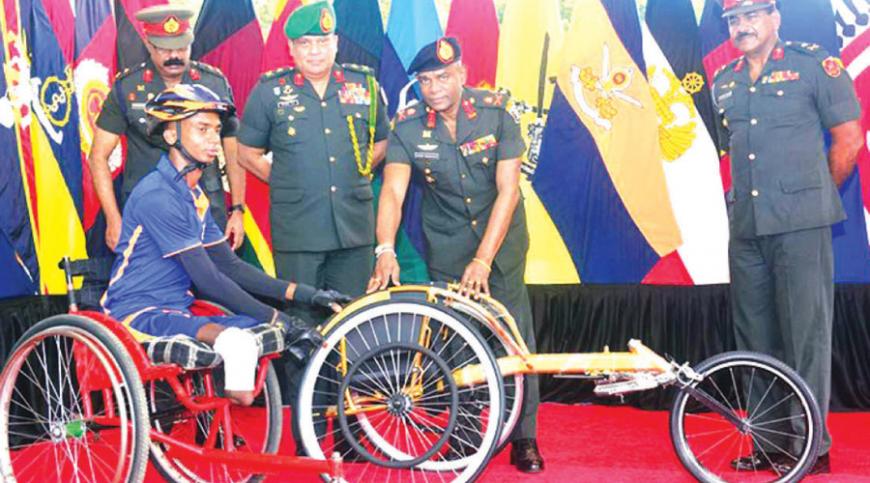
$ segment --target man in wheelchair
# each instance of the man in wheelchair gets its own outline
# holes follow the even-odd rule
[[[317,330],[309,328],[301,321],[258,301],[251,294],[279,300],[294,300],[338,310],[350,298],[332,290],[317,290],[313,287],[272,278],[241,260],[234,254],[210,213],[208,200],[197,184],[204,168],[215,161],[220,151],[222,123],[232,118],[234,106],[221,100],[214,92],[201,85],[180,84],[162,92],[145,106],[149,131],[163,136],[171,150],[160,159],[155,169],[143,178],[133,190],[124,208],[121,233],[109,286],[101,300],[103,311],[123,323],[140,341],[155,336],[185,335],[211,345],[224,362],[225,394],[237,404],[252,404],[259,349],[255,335],[246,329],[266,323],[281,328],[291,355],[303,361],[322,340]],[[190,285],[195,286],[201,297],[222,305],[238,315],[214,316],[196,316],[189,311],[194,299]]]

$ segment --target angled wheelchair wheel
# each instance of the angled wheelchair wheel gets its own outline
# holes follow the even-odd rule
[[[801,479],[816,461],[821,440],[822,424],[818,406],[805,382],[788,366],[769,356],[748,352],[730,352],[710,358],[694,368],[701,380],[692,381],[677,394],[670,415],[670,431],[673,444],[680,460],[692,475],[702,481],[766,481],[789,482]],[[775,471],[736,467],[735,459],[754,453],[768,466],[774,463]]]
[[[216,421],[217,410],[194,410],[184,405],[166,381],[156,380],[146,386],[151,425],[154,430],[164,434],[183,444],[221,450],[229,450],[229,437],[220,426],[220,421]],[[266,454],[276,454],[280,442],[282,427],[282,410],[280,390],[274,368],[269,364],[263,389],[250,407],[230,405],[230,426],[232,430],[232,451]],[[152,462],[157,470],[169,482],[262,482],[263,476],[210,461],[206,458],[175,457],[170,444],[152,441],[150,446]],[[180,380],[194,399],[202,399],[221,395],[223,386],[222,365],[214,369],[188,371],[180,376]]]
[[[456,386],[450,370],[442,358],[431,351],[416,344],[401,342],[395,342],[374,348],[356,360],[343,378],[339,390],[346,403],[337,405],[338,417],[343,436],[353,449],[368,461],[379,466],[408,469],[423,463],[445,448],[456,425],[459,400]],[[355,414],[364,414],[365,417],[351,417]],[[400,459],[394,459],[393,455],[400,455]]]
[[[140,377],[124,346],[110,331],[91,319],[70,315],[59,315],[41,321],[26,332],[13,349],[0,378],[0,473],[3,481],[83,481],[138,482],[143,480],[146,467],[149,435],[147,410]]]
[[[302,446],[309,456],[322,460],[336,451],[345,459],[344,474],[347,481],[471,481],[482,470],[496,446],[500,433],[504,409],[504,392],[501,375],[490,350],[479,334],[465,322],[440,306],[418,302],[383,302],[360,309],[327,334],[325,345],[313,354],[302,378],[295,412]],[[389,423],[398,424],[397,419],[384,414],[376,404],[372,404],[369,411],[343,411],[350,406],[346,397],[339,397],[341,386],[352,369],[358,367],[361,374],[367,374],[380,358],[415,352],[406,346],[390,344],[411,344],[419,354],[433,354],[428,359],[444,361],[443,369],[433,361],[427,369],[436,373],[448,372],[455,377],[461,371],[474,373],[473,382],[456,380],[457,405],[455,427],[449,430],[451,392],[448,384],[433,383],[426,387],[425,405],[414,416],[425,422],[418,432],[408,434],[408,439],[390,429]],[[343,434],[338,404],[346,404],[342,411],[352,438]],[[364,445],[366,451],[354,450],[354,442]],[[381,373],[401,372],[384,367]],[[439,379],[423,371],[421,377]],[[436,448],[430,456],[426,454],[430,448]],[[438,442],[446,434],[444,445]],[[379,388],[382,396],[386,388]],[[397,395],[395,403],[402,403]]]

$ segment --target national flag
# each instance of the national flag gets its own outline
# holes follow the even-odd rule
[[[433,0],[417,0],[411,1],[392,2],[388,20],[385,40],[379,70],[379,81],[388,99],[388,111],[391,118],[409,97],[417,97],[412,89],[406,70],[417,53],[422,47],[440,38],[443,34]],[[404,202],[401,228],[396,238],[397,257],[402,269],[401,278],[405,283],[426,281],[429,277],[424,260],[426,252],[425,240],[422,231],[421,207],[422,203],[422,181],[417,176],[413,176]]]
[[[260,70],[264,48],[263,40],[251,0],[228,2],[221,0],[205,0],[196,22],[192,58],[221,69],[231,86],[237,111],[241,117],[249,93],[260,77]],[[274,262],[271,251],[271,241],[268,210],[269,196],[268,186],[250,173],[246,173],[246,211],[244,215],[245,243],[243,257],[259,266],[267,273],[274,275]]]
[[[643,279],[645,284],[691,285],[725,283],[729,282],[728,255],[729,226],[724,199],[720,190],[721,186],[717,149],[696,107],[692,96],[687,89],[687,83],[677,75],[646,24],[642,23],[644,61],[647,67],[647,76],[658,119],[659,143],[670,202],[680,231],[682,243],[677,250],[663,257]]]
[[[862,132],[867,133],[870,129],[870,64],[870,23],[868,19],[870,15],[870,6],[850,0],[836,0],[833,2],[835,9],[835,15],[842,48],[841,53],[841,58],[854,82],[862,107]],[[857,160],[857,167],[861,183],[865,223],[868,227],[868,234],[870,234],[870,146],[869,138],[859,153]]]
[[[145,61],[149,57],[145,45],[145,34],[141,23],[135,18],[135,14],[141,9],[155,5],[167,4],[169,0],[115,0],[115,14],[117,37],[117,70],[121,71],[126,68],[131,68]]]
[[[19,94],[22,87],[27,87],[27,83],[22,83],[21,70],[16,67],[16,63],[23,60],[19,55],[11,61],[6,49],[14,47],[18,43],[10,41],[4,43],[4,48],[0,48],[0,64],[4,67],[0,71],[0,144],[4,147],[0,152],[0,170],[3,174],[0,178],[0,203],[4,214],[0,219],[0,273],[5,274],[0,279],[0,299],[19,295],[32,294],[38,290],[39,264],[37,259],[28,200],[23,158],[19,154],[16,126],[16,111],[22,107]],[[1,15],[3,26],[0,30],[4,39],[15,37],[5,29],[6,15]],[[16,77],[7,84],[6,73]]]
[[[262,58],[261,70],[263,72],[294,65],[289,50],[288,40],[284,32],[284,27],[290,14],[294,10],[304,2],[298,0],[277,0],[274,12],[274,20],[272,24],[266,41]]]
[[[530,181],[538,161],[541,140],[547,117],[547,109],[553,96],[554,82],[559,66],[558,59],[563,36],[559,0],[515,0],[505,6],[498,49],[499,53],[496,86],[509,90],[512,101],[512,110],[519,116],[523,135],[528,149],[523,161],[523,174],[521,178],[521,189],[523,193],[530,239],[525,278],[528,284],[562,284],[579,282],[578,274],[567,248],[547,211],[542,204]]]
[[[92,146],[95,124],[103,103],[109,92],[114,72],[116,29],[112,13],[110,0],[81,0],[76,4],[75,23],[75,68],[73,74],[75,89],[79,110],[79,131],[81,140],[82,166],[83,229],[88,232],[94,224],[100,211],[100,204],[93,187],[93,183],[87,161]],[[115,176],[120,173],[121,163],[121,150],[117,147],[110,157],[110,168]]]
[[[77,206],[81,199],[81,158],[78,131],[78,113],[72,78],[71,56],[73,41],[58,42],[57,31],[69,36],[73,30],[54,27],[47,12],[51,12],[54,19],[73,18],[68,5],[51,4],[47,10],[42,0],[34,0],[28,4],[23,30],[15,1],[7,0],[4,4],[4,46],[7,63],[16,79],[9,79],[13,92],[7,92],[12,102],[20,158],[27,181],[24,185],[29,204],[39,270],[41,291],[45,293],[64,293],[66,289],[64,277],[57,264],[63,257],[82,258],[86,256],[84,238]],[[33,65],[28,65],[28,58],[33,59]],[[60,45],[68,46],[65,52]]]
[[[652,35],[683,87],[691,95],[698,113],[703,121],[710,136],[718,147],[717,129],[710,88],[710,80],[704,71],[698,24],[695,19],[695,11],[691,0],[648,0],[645,16],[646,23]]]
[[[575,5],[571,26],[564,41],[557,77],[557,84],[544,133],[539,162],[533,180],[533,186],[559,230],[584,283],[639,283],[659,260],[682,245],[679,227],[672,209],[659,146],[658,120],[653,99],[645,78],[641,34],[635,6],[629,2],[588,0]]]
[[[499,47],[499,25],[493,0],[455,0],[451,3],[445,35],[457,38],[462,48],[462,61],[467,70],[467,85],[475,87],[494,88],[495,84]]]
[[[379,5],[377,0],[335,0],[333,6],[335,10],[337,22],[336,29],[339,41],[337,62],[369,66],[377,72],[379,65],[384,43],[384,27]]]

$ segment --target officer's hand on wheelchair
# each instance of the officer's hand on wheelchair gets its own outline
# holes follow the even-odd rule
[[[373,274],[369,281],[366,293],[371,293],[377,291],[386,289],[391,283],[395,286],[401,285],[400,280],[400,267],[394,252],[385,252],[378,256]]]
[[[307,361],[311,353],[322,345],[324,340],[320,332],[315,328],[311,328],[301,319],[276,310],[274,324],[280,327],[283,332],[286,345],[286,351],[296,360],[303,363]]]
[[[477,299],[482,294],[489,295],[490,291],[489,289],[488,280],[491,270],[490,266],[483,260],[476,258],[467,265],[460,282],[459,294]]]

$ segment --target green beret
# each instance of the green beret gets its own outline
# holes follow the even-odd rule
[[[330,34],[334,32],[336,23],[334,10],[329,1],[319,1],[296,8],[289,16],[284,29],[286,35],[289,39],[294,40],[307,35],[313,35],[320,36]]]

